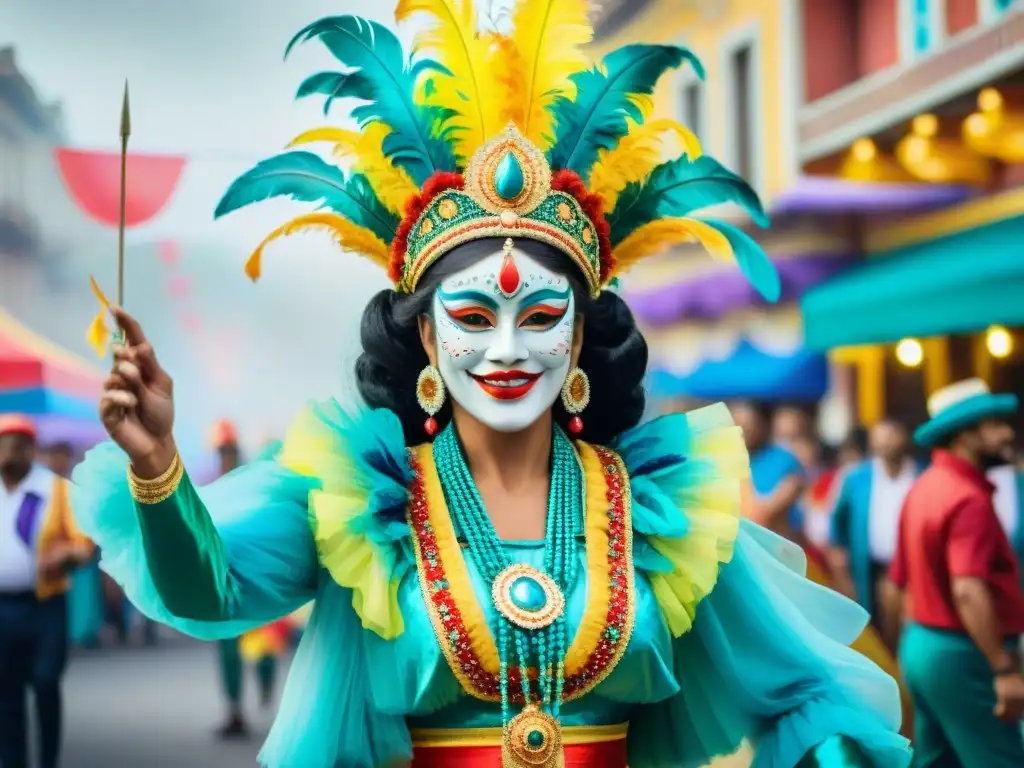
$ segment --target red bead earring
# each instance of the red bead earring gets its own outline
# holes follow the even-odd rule
[[[445,401],[446,395],[446,390],[443,379],[437,368],[432,365],[428,365],[421,371],[416,384],[416,393],[418,404],[429,415],[424,424],[424,429],[429,437],[434,437],[438,431],[438,423],[435,416],[441,409]]]
[[[568,428],[571,434],[578,435],[583,432],[584,424],[580,415],[590,402],[591,392],[589,379],[584,371],[578,367],[573,367],[568,374],[561,390],[561,399],[566,411],[572,416],[568,424]]]

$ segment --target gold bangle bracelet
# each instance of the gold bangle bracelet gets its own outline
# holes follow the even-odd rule
[[[155,505],[169,498],[177,489],[184,475],[184,466],[177,452],[169,468],[159,477],[152,479],[145,479],[138,477],[133,468],[129,465],[128,472],[128,479],[130,491],[135,501],[144,505]]]

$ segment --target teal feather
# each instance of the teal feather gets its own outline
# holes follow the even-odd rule
[[[777,269],[759,244],[745,232],[734,225],[719,220],[707,218],[702,220],[722,232],[731,245],[737,265],[748,281],[762,296],[766,301],[774,303],[779,300],[781,293],[781,283]]]
[[[295,151],[278,155],[261,162],[234,181],[222,197],[215,211],[215,219],[249,205],[276,197],[285,197],[304,202],[316,202],[355,223],[372,231],[385,242],[393,241],[399,222],[398,217],[383,205],[364,176],[356,174],[347,175],[312,152]]]
[[[446,71],[439,64],[425,59],[413,63],[406,60],[399,40],[386,26],[354,16],[347,15],[322,19],[301,30],[287,45],[285,57],[297,43],[319,38],[340,63],[357,70],[363,76],[373,92],[368,102],[355,108],[351,115],[362,125],[377,121],[387,125],[392,129],[383,142],[382,149],[395,165],[404,169],[419,186],[435,172],[457,170],[456,159],[447,135],[442,127],[451,115],[451,110],[416,104],[414,100],[415,86],[420,77],[430,71]]]
[[[553,146],[549,153],[549,161],[553,168],[574,170],[586,182],[601,149],[611,150],[628,132],[627,116],[638,123],[643,122],[643,114],[632,97],[639,95],[650,96],[662,75],[688,61],[702,78],[704,69],[694,54],[685,48],[673,46],[635,44],[625,46],[609,53],[597,67],[571,75],[578,91],[575,101],[559,95],[550,107],[556,126]]]
[[[760,226],[767,226],[768,220],[757,194],[744,180],[707,155],[692,160],[685,155],[655,168],[645,182],[631,182],[620,195],[613,210],[606,216],[611,229],[611,240],[614,247],[638,227],[660,218],[685,217],[698,210],[725,203],[739,204]]]
[[[372,100],[374,96],[374,87],[361,72],[321,72],[310,76],[301,83],[296,94],[296,100],[316,94],[326,95],[323,109],[324,115],[328,114],[333,101],[338,98],[355,98],[367,101]]]

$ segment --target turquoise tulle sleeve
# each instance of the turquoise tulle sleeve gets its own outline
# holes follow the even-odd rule
[[[675,586],[657,597],[673,636],[671,664],[681,691],[667,700],[643,706],[631,721],[629,768],[678,768],[704,766],[719,756],[733,753],[746,738],[756,747],[753,768],[792,768],[818,746],[841,734],[852,739],[878,768],[906,768],[911,756],[907,741],[899,735],[901,712],[898,684],[864,656],[848,647],[866,626],[867,615],[854,603],[804,578],[806,560],[801,548],[744,519],[727,524],[725,516],[737,514],[741,477],[736,476],[735,432],[723,406],[691,414],[668,417],[642,426],[622,437],[618,446],[633,481],[635,529],[645,541],[636,545],[638,569],[657,586],[661,581]],[[684,541],[696,535],[702,542],[681,559]],[[665,513],[674,501],[675,516]]]
[[[202,621],[178,616],[167,607],[154,580],[139,513],[126,481],[127,456],[111,442],[92,449],[73,475],[72,501],[80,526],[102,549],[101,567],[122,586],[128,599],[145,615],[203,640],[232,637],[294,611],[316,595],[318,564],[307,512],[307,499],[316,481],[288,470],[271,459],[254,462],[198,491],[198,496],[216,531],[215,558],[221,561],[216,595],[208,596],[224,606],[217,620]],[[172,547],[170,541],[149,541],[151,548]],[[173,561],[174,551],[159,552],[163,563]]]

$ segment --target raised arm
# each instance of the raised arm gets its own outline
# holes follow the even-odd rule
[[[173,439],[173,383],[158,361],[138,322],[122,311],[113,310],[128,344],[115,346],[113,368],[101,400],[100,415],[114,442],[94,449],[75,473],[74,505],[81,527],[102,547],[103,567],[123,585],[129,597],[145,614],[202,638],[229,636],[290,613],[315,595],[318,575],[317,557],[308,521],[307,500],[314,481],[290,471],[271,460],[256,462],[206,488],[196,489],[182,464]]]

